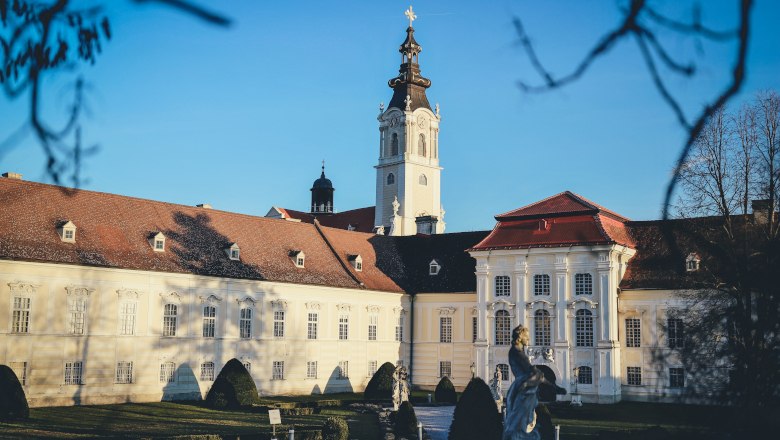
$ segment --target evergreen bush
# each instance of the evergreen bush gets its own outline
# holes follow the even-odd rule
[[[207,395],[206,400],[206,405],[211,408],[218,409],[235,409],[244,406],[259,404],[259,398],[256,386],[250,374],[239,360],[234,358],[227,362],[217,377]]]
[[[396,433],[401,436],[412,436],[416,434],[417,430],[417,423],[418,423],[414,409],[410,402],[404,400],[399,407],[394,419],[394,429]]]
[[[25,419],[29,418],[29,408],[24,391],[21,384],[12,369],[5,365],[0,365],[0,420],[7,421]]]
[[[364,390],[364,400],[387,400],[392,398],[393,374],[395,370],[395,366],[389,362],[385,362],[374,374]]]
[[[452,423],[450,427],[448,440],[500,440],[502,436],[503,426],[501,414],[499,413],[489,387],[481,378],[477,377],[471,380],[462,394],[455,408]]]
[[[322,430],[322,436],[323,440],[348,440],[349,434],[349,430],[347,422],[342,417],[328,417]]]
[[[448,377],[444,375],[441,379],[435,389],[434,397],[437,403],[453,403],[453,404],[457,402],[457,394],[455,390],[454,386]]]

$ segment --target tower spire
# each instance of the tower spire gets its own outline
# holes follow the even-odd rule
[[[417,18],[411,6],[404,13],[409,20],[409,25],[406,38],[400,46],[399,51],[402,55],[402,63],[400,67],[398,76],[389,80],[388,85],[395,91],[388,106],[408,111],[413,111],[421,107],[431,110],[425,91],[431,84],[430,80],[422,76],[419,64],[419,54],[423,48],[415,41],[414,34],[413,21]],[[407,96],[411,101],[411,106],[407,106]]]

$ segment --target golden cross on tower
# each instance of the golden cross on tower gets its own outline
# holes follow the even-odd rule
[[[408,10],[407,10],[403,13],[408,17],[409,21],[409,27],[412,27],[412,23],[417,17],[414,13],[411,5],[410,5]]]

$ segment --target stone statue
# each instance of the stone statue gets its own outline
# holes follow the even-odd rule
[[[440,116],[440,107],[439,103],[436,103],[435,108],[435,113],[437,117]]]
[[[493,378],[490,383],[491,392],[499,410],[501,409],[503,402],[502,377],[501,369],[497,365],[496,367]]]
[[[409,400],[409,388],[407,380],[408,376],[408,372],[404,366],[398,364],[393,374],[393,391],[392,398],[394,411],[397,411],[401,404],[402,403]]]
[[[384,102],[380,102],[379,107],[379,112],[382,113],[384,112]]]
[[[411,106],[412,100],[410,95],[407,95],[407,96],[404,101],[405,105],[405,109],[406,111],[410,111],[411,110]]]
[[[529,345],[530,337],[528,328],[521,325],[512,330],[512,345],[509,351],[509,364],[515,379],[507,392],[506,403],[506,416],[504,427],[503,440],[537,440],[541,439],[537,424],[535,408],[538,402],[538,387],[542,385],[555,387],[556,394],[565,394],[566,390],[546,380],[543,373],[531,364],[529,359],[525,352],[525,348]]]

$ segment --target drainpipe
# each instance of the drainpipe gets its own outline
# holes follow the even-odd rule
[[[409,377],[410,388],[412,388],[414,375],[413,364],[414,335],[414,299],[415,297],[413,293],[410,297],[410,331],[409,354]]]

